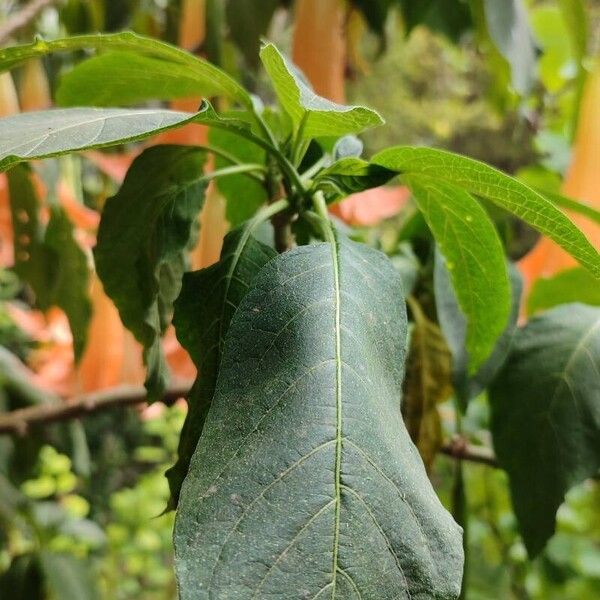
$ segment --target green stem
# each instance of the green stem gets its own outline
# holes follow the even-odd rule
[[[260,209],[251,220],[250,229],[254,229],[257,225],[270,219],[277,214],[290,208],[290,204],[287,198],[282,198]]]
[[[212,154],[218,156],[227,161],[233,165],[247,165],[236,157],[228,152],[220,148],[209,145],[197,145],[196,147]],[[252,172],[247,175],[261,183],[265,180],[260,176]],[[262,170],[266,171],[267,169],[265,166]]]
[[[266,168],[264,165],[256,164],[238,164],[240,165],[235,165],[221,169],[205,174],[202,178],[203,180],[208,181],[221,177],[236,174],[245,174],[249,176],[257,171],[266,172]]]
[[[326,160],[325,156],[317,160],[314,164],[301,174],[301,178],[304,184],[308,184],[313,176],[318,173],[321,168],[325,166]]]

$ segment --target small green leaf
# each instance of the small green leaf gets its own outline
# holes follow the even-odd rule
[[[424,216],[445,259],[460,306],[467,320],[466,348],[469,356],[468,371],[473,375],[490,356],[498,338],[506,326],[510,310],[510,289],[502,244],[495,228],[482,206],[466,191],[448,183],[422,176],[412,175],[404,178],[412,191],[418,206]]]
[[[600,467],[600,377],[598,371],[600,360],[600,309],[572,303],[556,308],[533,319],[517,333],[509,359],[489,391],[492,413],[491,426],[495,450],[501,465],[508,472],[514,508],[529,556],[537,556],[554,532],[556,512],[568,490],[589,477],[596,476]]]
[[[23,166],[18,166],[8,171],[8,178],[14,236],[15,271],[23,281],[30,285],[35,295],[37,305],[44,311],[54,305],[60,307],[66,313],[73,338],[75,361],[79,360],[84,350],[87,337],[87,331],[92,312],[91,304],[87,292],[89,285],[89,269],[86,255],[74,238],[74,227],[61,206],[50,205],[50,219],[45,230],[39,220],[38,214],[40,205],[27,168]]]
[[[373,158],[372,162],[402,174],[418,173],[439,181],[445,181],[463,188],[472,194],[484,197],[517,216],[553,240],[574,257],[594,275],[600,279],[600,255],[598,251],[572,221],[543,196],[526,185],[479,161],[445,151],[435,149],[400,146],[382,151]]]
[[[216,598],[360,598],[364,600],[390,600],[406,597],[450,600],[459,596],[463,562],[460,530],[439,502],[404,425],[399,409],[407,333],[406,318],[400,278],[384,254],[342,238],[330,242],[300,247],[276,257],[263,267],[233,316],[225,342],[214,399],[180,496],[175,529],[176,566],[181,600]]]
[[[146,386],[152,400],[158,398],[164,389],[167,375],[167,368],[160,345],[160,337],[170,322],[173,303],[178,296],[186,261],[185,252],[192,238],[192,229],[203,203],[207,180],[202,176],[206,157],[204,152],[191,146],[154,146],[143,152],[133,163],[119,192],[106,202],[98,233],[98,242],[94,252],[97,270],[106,292],[118,308],[122,321],[144,347],[144,356],[148,371]]]
[[[216,183],[217,188],[226,199],[226,217],[231,226],[235,227],[253,216],[256,212],[267,200],[267,194],[264,186],[259,181],[253,180],[242,174],[236,174],[217,178]],[[266,152],[248,140],[241,138],[233,132],[213,127],[209,131],[209,141],[211,145],[224,150],[234,158],[241,163],[251,163],[266,164]],[[230,161],[225,160],[222,156],[216,155],[215,160],[215,168],[219,169],[231,165]]]
[[[171,494],[169,508],[176,508],[182,483],[187,473],[193,453],[197,445],[214,392],[224,339],[234,312],[261,268],[276,255],[275,250],[256,240],[251,234],[256,222],[251,222],[231,232],[225,238],[220,261],[214,265],[184,276],[181,292],[176,302],[173,320],[179,342],[190,354],[200,373],[187,399],[189,408],[180,438],[177,463],[167,472]]]
[[[143,73],[127,70],[127,65],[117,65],[109,53],[108,58],[100,57],[92,60],[91,66],[87,67],[85,62],[75,68],[66,91],[62,91],[62,99],[70,103],[76,99],[70,90],[82,92],[90,100],[92,92],[99,92],[102,96],[102,87],[106,84],[112,90],[109,96],[119,92],[127,94],[122,81],[118,81],[112,77],[110,70],[113,66],[128,77],[132,77],[131,86],[136,92],[140,100],[156,98],[153,94],[145,97],[139,96],[142,91],[153,92],[158,90],[163,83],[162,76],[166,77],[172,92],[173,77],[165,73],[165,68],[170,65],[175,75],[181,74],[189,87],[191,80],[197,83],[201,95],[222,95],[238,101],[249,109],[253,106],[250,96],[241,85],[224,72],[210,63],[187,52],[158,40],[138,35],[131,32],[74,36],[68,38],[46,41],[39,39],[31,44],[12,47],[0,50],[0,71],[13,68],[31,58],[39,57],[55,52],[65,52],[85,49],[108,50],[128,53],[128,59],[133,54],[134,65],[142,65],[150,71]],[[153,71],[157,81],[147,81]],[[89,90],[82,89],[86,81],[89,85]],[[102,86],[98,85],[98,80],[102,80]],[[128,78],[126,84],[130,83]]]
[[[455,393],[462,409],[466,410],[469,401],[479,395],[486,389],[506,360],[516,329],[520,308],[520,300],[522,292],[522,278],[517,268],[510,263],[508,270],[512,292],[511,297],[511,309],[508,323],[498,339],[490,356],[474,374],[469,374],[469,357],[465,343],[467,324],[464,314],[461,310],[452,285],[451,276],[440,253],[436,251],[434,271],[434,285],[438,320],[452,354],[452,376]]]
[[[0,120],[0,172],[16,163],[54,156],[88,149],[120,144],[140,140],[165,130],[180,126],[193,121],[202,119],[202,112],[198,115],[161,109],[114,109],[70,108],[18,114]]]
[[[271,80],[280,104],[289,115],[301,136],[306,139],[329,136],[336,137],[351,133],[356,133],[383,123],[382,119],[378,113],[365,107],[340,105],[316,95],[297,68],[286,59],[273,44],[265,44],[261,50],[260,57]]]
[[[348,195],[385,184],[396,175],[393,171],[372,164],[362,159],[354,157],[346,157],[338,160],[329,166],[321,170],[315,178],[314,189],[323,191],[329,204]]]
[[[534,283],[529,295],[527,303],[527,311],[529,315],[563,304],[577,302],[600,307],[600,287],[595,279],[584,268],[576,268],[564,270],[553,277],[537,279]]]

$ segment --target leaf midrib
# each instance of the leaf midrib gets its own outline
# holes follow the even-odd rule
[[[338,567],[338,557],[341,509],[341,492],[342,488],[341,481],[342,439],[342,368],[341,345],[341,315],[340,270],[339,247],[338,241],[330,223],[326,227],[327,239],[331,247],[334,287],[335,343],[336,387],[336,425],[334,479],[335,493],[334,531],[333,542],[332,587],[331,599],[335,599]]]

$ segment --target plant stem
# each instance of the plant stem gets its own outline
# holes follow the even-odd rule
[[[251,176],[257,172],[265,172],[267,168],[263,165],[257,164],[237,164],[232,166],[223,168],[203,175],[202,180],[209,181],[221,177],[236,174],[243,174]],[[259,181],[263,182],[263,179],[259,177]]]

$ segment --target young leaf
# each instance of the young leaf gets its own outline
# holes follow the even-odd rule
[[[409,298],[409,304],[414,322],[411,337],[409,354],[407,359],[406,376],[404,383],[404,395],[402,405],[402,413],[409,433],[421,456],[428,472],[442,443],[442,433],[438,405],[448,399],[452,394],[451,369],[451,355],[443,335],[438,326],[427,318],[417,302]]]
[[[427,176],[437,181],[445,181],[463,188],[473,194],[484,197],[517,216],[527,223],[552,239],[568,252],[600,279],[600,254],[578,228],[560,210],[538,193],[526,185],[479,161],[445,151],[430,148],[404,147],[400,146],[381,151],[373,158],[372,162],[402,174],[419,174]]]
[[[227,335],[213,402],[181,493],[175,528],[176,566],[182,600],[218,597],[258,599],[279,597],[391,599],[406,596],[450,599],[458,597],[462,573],[461,531],[438,501],[405,428],[399,410],[406,343],[406,319],[401,282],[388,260],[381,253],[346,240],[336,241],[301,247],[274,258],[263,268],[234,315]]]
[[[178,295],[185,266],[185,251],[191,239],[192,229],[204,200],[204,194],[207,183],[203,176],[205,153],[191,146],[154,146],[143,152],[133,163],[119,192],[106,202],[98,233],[98,242],[94,252],[97,271],[106,292],[118,308],[122,321],[144,347],[144,356],[148,371],[146,386],[152,399],[158,398],[164,389],[168,370],[160,346],[160,338],[170,321],[173,303]]]
[[[329,166],[321,170],[315,178],[314,189],[323,191],[329,203],[343,198],[348,195],[383,185],[396,175],[393,171],[372,164],[362,159],[354,157],[346,157],[338,160]]]
[[[252,235],[253,221],[231,232],[225,238],[220,261],[213,266],[184,275],[181,292],[175,303],[173,321],[179,341],[189,353],[198,369],[199,375],[187,399],[189,408],[181,434],[178,450],[178,462],[166,472],[171,492],[169,508],[176,508],[182,483],[187,473],[192,456],[198,442],[213,395],[224,341],[233,314],[255,277],[263,266],[276,255],[275,250],[258,241]]]
[[[600,309],[577,304],[560,306],[533,319],[517,333],[509,360],[491,388],[492,430],[494,445],[500,463],[508,472],[514,508],[529,556],[537,556],[554,532],[556,512],[568,490],[588,477],[595,476],[600,468],[600,377],[598,371],[600,360]]]
[[[453,185],[425,177],[412,175],[405,178],[425,219],[429,226],[445,259],[460,306],[467,320],[466,346],[469,357],[468,369],[470,374],[475,373],[489,357],[499,336],[505,328],[510,311],[510,289],[502,244],[493,224],[480,204],[466,191]]]
[[[216,184],[218,189],[226,199],[226,219],[234,228],[253,216],[256,212],[267,200],[267,195],[264,185],[258,181],[250,179],[246,174],[234,174],[218,178]],[[212,127],[209,131],[209,141],[211,145],[224,150],[240,163],[254,163],[265,164],[266,160],[265,151],[248,140],[242,138],[229,131]],[[216,155],[215,160],[215,168],[219,169],[231,165],[230,161],[225,160],[222,156]]]
[[[40,205],[27,168],[22,165],[9,170],[8,177],[14,237],[15,261],[15,271],[23,281],[30,285],[35,295],[37,305],[44,311],[54,305],[63,309],[68,319],[73,338],[75,360],[78,361],[84,350],[87,337],[87,331],[92,311],[91,304],[87,292],[89,285],[89,270],[87,257],[75,239],[73,225],[61,207],[54,205],[50,207],[50,218],[45,231],[39,220],[38,215]]]
[[[452,354],[452,376],[455,393],[463,410],[466,410],[468,402],[486,389],[506,360],[516,330],[520,307],[520,300],[522,292],[522,278],[516,267],[510,263],[508,271],[511,287],[511,310],[507,325],[498,339],[490,356],[473,375],[468,373],[469,357],[466,346],[466,337],[467,323],[464,315],[460,308],[451,280],[451,275],[440,253],[436,250],[434,273],[434,285],[438,320]]]
[[[11,69],[31,58],[39,57],[55,52],[75,51],[85,49],[108,50],[127,53],[126,58],[133,58],[134,64],[148,69],[147,73],[136,72],[116,63],[115,57],[110,54],[93,59],[90,66],[75,67],[74,74],[70,79],[69,90],[80,91],[89,99],[93,90],[102,93],[102,89],[106,84],[114,97],[117,90],[126,91],[123,87],[123,82],[112,77],[110,68],[127,69],[121,73],[129,86],[138,93],[145,91],[151,95],[138,96],[140,100],[156,98],[152,92],[159,90],[163,83],[163,76],[167,79],[172,92],[174,76],[182,75],[189,87],[191,81],[195,82],[200,95],[222,95],[237,101],[248,108],[252,108],[252,100],[244,88],[227,74],[210,63],[180,49],[155,39],[145,37],[129,32],[108,34],[84,35],[49,41],[38,39],[32,44],[12,47],[0,50],[0,71]],[[63,99],[70,103],[74,98],[71,91],[62,91]],[[172,68],[173,75],[164,72],[168,64]],[[87,90],[82,89],[86,82],[90,85]],[[149,81],[150,76],[156,77],[156,81]],[[98,81],[102,81],[102,86],[98,86]]]
[[[196,115],[161,109],[105,109],[83,108],[60,109],[20,114],[0,120],[0,171],[6,170],[15,163],[54,156],[88,149],[120,144],[140,140],[165,130],[183,125],[187,123],[209,117],[210,108],[205,105],[202,112]]]
[[[351,133],[356,133],[383,123],[382,119],[378,113],[365,107],[340,105],[316,95],[297,68],[286,59],[273,44],[265,44],[261,50],[260,57],[275,89],[277,97],[282,107],[290,116],[301,137],[307,139],[328,136],[336,137]]]
[[[549,278],[541,278],[536,280],[530,292],[527,303],[527,311],[528,315],[563,304],[578,302],[590,305],[600,306],[600,285],[585,269],[577,267],[572,269],[563,270],[553,277]]]

